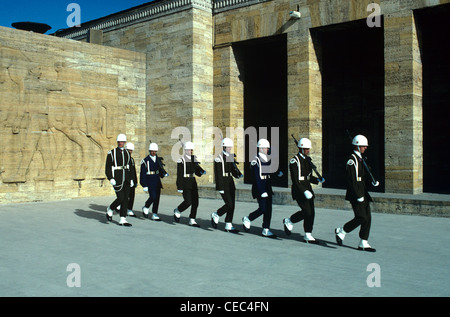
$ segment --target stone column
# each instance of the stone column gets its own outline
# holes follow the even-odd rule
[[[309,30],[306,29],[301,31],[288,33],[288,127],[288,138],[292,139],[291,134],[295,136],[297,140],[301,137],[308,137],[312,142],[311,156],[320,172],[322,168],[322,82],[318,59],[318,48],[314,46],[313,40]],[[293,140],[289,142],[289,153],[297,153]]]
[[[244,128],[244,109],[243,98],[244,88],[241,80],[242,76],[239,66],[240,57],[238,52],[229,45],[214,48],[214,126],[218,127],[222,132],[224,137],[230,137],[234,140],[235,146],[234,150],[237,156],[238,161],[244,161],[244,146],[239,137],[242,135],[238,132]]]
[[[385,48],[385,165],[386,192],[406,193],[413,194],[421,193],[423,189],[423,171],[422,167],[423,155],[422,138],[423,140],[422,119],[422,66],[416,27],[412,10],[406,10],[384,17]]]
[[[195,152],[204,169],[208,173],[196,181],[200,183],[212,183],[214,180],[213,165],[214,143],[213,145],[214,132],[213,128],[214,124],[213,119],[213,39],[212,16],[211,11],[198,9],[193,8],[192,13],[193,22],[192,37],[192,112],[193,127],[192,132],[193,138],[196,148]]]

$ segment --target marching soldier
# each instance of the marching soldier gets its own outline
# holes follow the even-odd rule
[[[220,193],[225,204],[215,212],[211,213],[211,223],[214,228],[217,228],[220,217],[226,213],[225,222],[225,231],[233,233],[238,233],[239,231],[233,227],[232,222],[235,206],[235,193],[236,189],[233,177],[238,178],[243,176],[235,164],[237,164],[234,160],[234,155],[230,153],[233,146],[233,141],[229,138],[224,138],[222,142],[223,152],[218,155],[215,159],[214,168],[214,172],[216,185],[216,189]]]
[[[127,215],[132,217],[136,217],[136,216],[132,210],[133,208],[135,197],[135,189],[138,185],[137,180],[137,175],[136,171],[135,162],[131,155],[134,150],[134,144],[130,142],[126,143],[126,148],[130,155],[130,169],[131,177],[133,185],[130,188],[130,192],[129,196],[128,201]]]
[[[148,218],[149,210],[151,205],[153,204],[152,211],[152,220],[156,221],[160,221],[160,217],[158,215],[158,210],[162,185],[161,179],[169,175],[168,174],[163,167],[164,165],[162,162],[163,158],[157,156],[158,146],[156,143],[150,143],[149,148],[149,155],[141,161],[140,178],[140,182],[143,188],[143,190],[149,194],[149,197],[142,209],[145,218]]]
[[[310,183],[317,184],[324,181],[324,178],[320,179],[312,175],[312,171],[311,164],[308,162],[311,145],[311,140],[302,137],[298,143],[299,152],[290,161],[290,171],[292,183],[292,187],[291,191],[293,199],[296,200],[301,210],[295,213],[289,218],[285,218],[283,221],[285,233],[289,236],[293,228],[293,224],[304,220],[304,228],[305,234],[304,241],[307,243],[315,243],[316,241],[312,235],[315,214],[314,201],[315,196]]]
[[[131,157],[128,151],[124,147],[126,140],[126,136],[123,134],[119,134],[117,138],[117,148],[110,150],[107,155],[105,167],[105,173],[107,178],[113,187],[117,197],[111,205],[107,209],[106,217],[108,221],[112,221],[113,210],[120,206],[120,219],[119,224],[125,226],[131,226],[131,224],[126,221],[128,202],[130,187],[135,185],[134,184],[130,170]]]
[[[272,213],[272,197],[273,193],[270,179],[271,175],[267,170],[271,163],[271,162],[268,156],[270,145],[269,141],[265,139],[260,139],[257,144],[259,152],[255,158],[251,163],[252,177],[253,181],[252,184],[252,195],[258,202],[258,209],[248,215],[242,218],[243,225],[246,232],[250,231],[251,222],[263,214],[263,227],[262,236],[270,238],[277,238],[277,236],[270,231],[270,225]],[[278,175],[279,176],[283,175],[282,174],[281,170]]]
[[[195,227],[199,227],[195,220],[199,203],[198,188],[195,176],[200,177],[207,173],[201,167],[199,163],[196,159],[196,156],[192,154],[194,149],[194,145],[191,141],[184,144],[184,154],[177,162],[177,178],[176,183],[178,192],[182,193],[184,201],[176,208],[174,210],[174,219],[177,223],[180,221],[181,213],[188,208],[191,207],[191,211],[189,217],[189,225]]]
[[[363,166],[363,160],[362,155],[368,147],[368,141],[366,137],[362,135],[358,135],[353,138],[352,142],[354,149],[348,160],[346,165],[347,181],[347,189],[345,199],[350,201],[355,216],[341,228],[336,228],[335,231],[337,243],[341,246],[346,234],[352,231],[357,227],[360,226],[359,236],[361,240],[357,249],[360,250],[371,252],[377,251],[369,245],[367,240],[368,240],[371,224],[371,214],[369,202],[373,201],[366,188],[365,183],[365,170]],[[375,185],[373,186],[378,186],[378,181]]]

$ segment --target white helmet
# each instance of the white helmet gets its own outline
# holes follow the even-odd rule
[[[134,151],[134,144],[130,142],[126,143],[126,148],[127,150],[131,150]]]
[[[368,141],[366,137],[362,135],[357,135],[353,138],[352,143],[353,145],[360,146],[368,146]]]
[[[233,147],[233,141],[229,138],[224,138],[222,141],[222,147]]]
[[[189,141],[185,143],[184,148],[186,150],[194,150],[194,144],[191,142]]]
[[[150,143],[149,147],[149,151],[158,151],[158,145],[155,143]]]
[[[304,148],[309,149],[311,148],[311,141],[307,138],[301,138],[298,143],[298,147],[300,148]]]
[[[126,142],[126,135],[124,134],[119,134],[117,137],[117,142],[121,141],[122,142]]]
[[[260,148],[270,148],[270,144],[268,140],[264,139],[260,139],[257,144],[257,147]]]

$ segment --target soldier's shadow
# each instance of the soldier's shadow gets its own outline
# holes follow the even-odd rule
[[[293,233],[289,236],[285,233],[283,229],[272,229],[271,227],[270,231],[278,237],[273,240],[294,240],[306,245],[307,243],[304,242],[304,236],[299,233]],[[310,243],[313,245],[317,245],[323,247],[335,249],[337,248],[337,243],[334,243],[315,237],[316,241],[315,243]],[[258,235],[262,237],[262,229],[263,228],[259,227],[252,226],[248,232],[245,233],[250,234]],[[244,230],[242,225],[240,229]],[[334,245],[336,246],[331,246]]]
[[[101,213],[96,211],[79,209],[75,209],[74,213],[78,216],[89,219],[91,219],[99,221],[99,222],[107,224],[108,222],[106,218],[106,212]]]
[[[200,219],[202,218],[196,218],[196,221],[199,226],[200,227],[192,227],[192,229],[199,229],[207,231],[214,231],[212,230],[214,229],[210,228],[211,224],[210,220]],[[182,214],[182,215],[179,222],[175,222],[173,215],[172,216],[168,216],[167,215],[168,219],[172,219],[167,223],[171,223],[174,225],[183,225],[190,226],[189,223],[189,217],[187,217]]]
[[[335,249],[337,248],[337,243],[333,243],[329,241],[321,239],[320,237],[314,236],[314,237],[316,241],[313,243],[306,243],[304,237],[304,236],[299,233],[290,233],[292,234],[288,237],[284,231],[285,230],[279,230],[286,240],[294,240],[306,245],[308,244],[317,245],[323,247]]]
[[[119,225],[119,222],[114,220],[114,217],[112,221],[108,221],[106,217],[106,210],[107,206],[100,205],[94,204],[90,204],[89,206],[90,210],[77,209],[76,208],[74,213],[78,216],[89,219],[97,220],[98,221],[105,224],[113,223]]]

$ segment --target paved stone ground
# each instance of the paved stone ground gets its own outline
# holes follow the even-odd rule
[[[237,202],[234,222],[241,234],[224,233],[223,216],[218,229],[213,229],[210,222],[210,213],[222,205],[222,200],[201,199],[197,219],[202,228],[194,228],[187,225],[188,210],[184,212],[180,223],[173,223],[173,210],[182,200],[181,196],[162,196],[160,207],[161,222],[154,222],[143,217],[140,210],[147,196],[139,194],[136,198],[135,209],[138,218],[128,218],[133,227],[122,227],[118,225],[119,216],[115,214],[111,223],[106,221],[105,210],[114,197],[102,197],[60,201],[0,205],[0,296],[43,297],[92,296],[120,297],[125,296],[178,297],[300,297],[306,296],[385,297],[433,296],[444,297],[450,296],[449,244],[449,218],[372,213],[372,227],[369,243],[378,250],[375,254],[356,250],[359,240],[357,230],[347,235],[343,246],[337,246],[333,231],[336,226],[341,226],[353,216],[352,210],[317,209],[313,235],[320,240],[320,245],[303,244],[303,223],[296,224],[292,235],[288,237],[284,234],[282,220],[297,210],[295,206],[273,205],[272,231],[280,237],[276,240],[261,237],[262,218],[254,220],[250,233],[242,232],[241,218],[256,209],[257,203]],[[80,281],[80,287],[68,287],[68,282]],[[369,287],[368,282],[379,282],[379,286]],[[79,266],[79,271],[69,266],[73,263]]]

